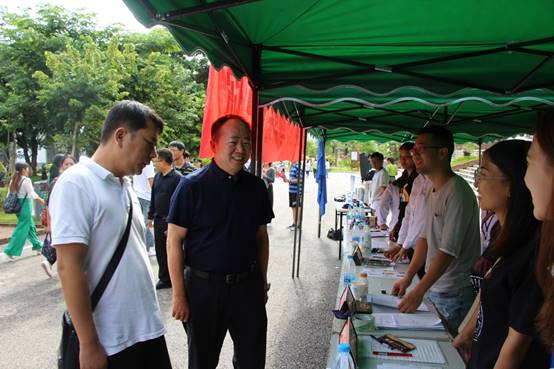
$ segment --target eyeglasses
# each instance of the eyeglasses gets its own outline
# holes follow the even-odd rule
[[[476,185],[480,180],[505,180],[509,178],[505,176],[493,176],[483,175],[482,169],[483,171],[484,167],[480,167],[475,170],[474,175],[474,181]]]
[[[438,149],[443,148],[443,146],[433,145],[421,145],[417,147],[414,147],[410,152],[410,154],[413,156],[420,156],[425,149]]]

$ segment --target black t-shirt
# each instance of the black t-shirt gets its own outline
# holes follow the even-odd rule
[[[493,368],[498,357],[503,344],[508,334],[508,329],[511,328],[522,334],[533,337],[533,340],[524,358],[520,368],[539,369],[548,367],[549,355],[538,339],[534,321],[543,301],[542,292],[535,278],[534,270],[539,238],[535,235],[524,245],[509,256],[501,258],[492,269],[490,274],[481,281],[481,301],[472,350],[468,368],[483,369]]]
[[[208,166],[204,167],[182,178],[171,200],[168,222],[188,229],[184,247],[185,264],[199,271],[221,273],[237,273],[248,271],[257,258],[257,245],[256,237],[259,226],[269,223],[274,216],[270,206],[266,187],[262,179],[242,170],[234,176],[228,175],[213,162]]]

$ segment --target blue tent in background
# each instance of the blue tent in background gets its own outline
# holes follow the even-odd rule
[[[325,209],[327,201],[327,195],[326,182],[327,174],[325,158],[325,140],[321,139],[318,144],[317,159],[316,180],[318,184],[318,192],[317,199],[319,206],[318,238],[320,237],[321,231],[321,218],[325,213]]]

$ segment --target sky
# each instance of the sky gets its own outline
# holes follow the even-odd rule
[[[32,0],[0,0],[0,6],[7,8],[8,11],[15,12],[22,9],[29,8],[34,9],[37,5],[45,3],[62,6],[69,10],[74,10],[81,9],[90,12],[96,13],[99,26],[105,26],[116,23],[120,23],[127,27],[130,31],[143,32],[149,31],[137,21],[122,0]]]

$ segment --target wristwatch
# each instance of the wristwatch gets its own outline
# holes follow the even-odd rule
[[[269,283],[265,283],[264,286],[264,291],[267,292],[270,290],[271,284]]]

